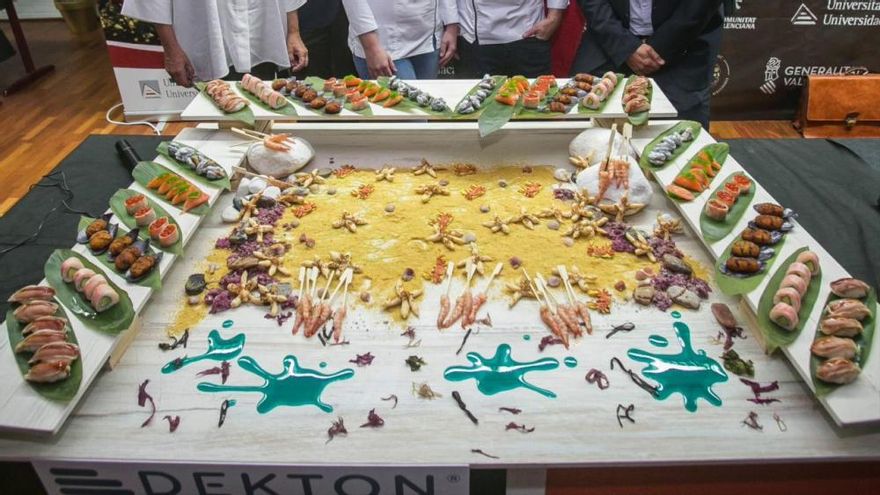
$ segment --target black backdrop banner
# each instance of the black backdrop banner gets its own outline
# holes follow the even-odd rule
[[[727,13],[721,51],[715,69],[712,104],[712,119],[789,119],[794,116],[801,92],[808,75],[875,72],[880,71],[880,0],[736,0],[733,11]]]

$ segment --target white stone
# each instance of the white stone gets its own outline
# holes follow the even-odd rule
[[[240,212],[231,205],[229,205],[222,211],[221,216],[222,220],[227,223],[234,223],[238,221],[239,215]]]
[[[281,193],[280,188],[274,186],[270,186],[263,190],[263,196],[271,198],[276,200],[280,197]]]
[[[571,178],[572,174],[569,170],[562,168],[557,168],[554,172],[554,177],[557,181],[564,182],[568,182]]]
[[[243,198],[250,194],[249,187],[251,181],[248,177],[243,177],[240,181],[237,190],[236,188],[235,198]]]
[[[293,142],[284,143],[290,148],[286,151],[277,151],[269,149],[261,142],[254,143],[248,149],[246,154],[248,165],[258,173],[277,178],[285,177],[305,167],[313,158],[315,154],[311,145],[302,138],[292,138]]]
[[[629,193],[628,198],[630,203],[637,203],[648,204],[652,196],[653,192],[652,188],[648,180],[635,160],[631,158],[629,170]],[[577,187],[582,190],[586,189],[590,196],[595,196],[599,190],[599,166],[594,166],[586,169],[579,173],[576,180]],[[606,191],[602,203],[616,203],[627,190],[619,188],[612,184]]]
[[[252,194],[256,194],[262,192],[268,186],[268,182],[263,178],[257,177],[252,179],[249,185],[249,192]]]
[[[605,160],[607,155],[608,145],[611,130],[602,128],[590,128],[582,132],[571,141],[569,145],[569,154],[573,157],[583,157],[588,156],[592,153],[590,164],[595,165]],[[636,157],[635,153],[632,149],[616,151],[623,141],[622,135],[618,133],[612,148],[612,155],[623,154],[629,154],[634,160]]]

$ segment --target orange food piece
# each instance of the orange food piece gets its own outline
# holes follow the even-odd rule
[[[690,191],[684,188],[674,184],[666,186],[666,192],[671,196],[680,199],[684,201],[691,201],[696,197]]]
[[[389,98],[383,103],[383,107],[385,108],[389,108],[394,106],[400,103],[403,99],[403,97],[398,94],[395,94]]]

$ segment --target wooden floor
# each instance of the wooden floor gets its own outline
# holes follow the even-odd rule
[[[1,100],[0,113],[3,117],[3,131],[0,135],[0,217],[10,209],[41,176],[48,172],[89,134],[150,134],[152,130],[145,126],[118,126],[105,122],[105,111],[121,101],[100,31],[78,37],[70,34],[60,21],[28,21],[23,24],[36,65],[55,64],[56,71],[24,91]],[[771,121],[714,122],[710,131],[717,139],[798,137],[787,122]],[[0,87],[5,87],[22,75],[23,69],[19,57],[0,63]],[[166,126],[163,134],[174,135],[192,123],[173,123]],[[4,22],[0,26],[11,39],[8,23]],[[116,111],[115,120],[121,120],[120,112]]]

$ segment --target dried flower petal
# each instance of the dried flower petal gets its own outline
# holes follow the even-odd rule
[[[505,431],[514,430],[518,431],[522,433],[532,433],[535,429],[534,427],[528,428],[524,425],[513,422],[509,422],[505,427]]]
[[[337,419],[337,420],[332,422],[331,427],[327,430],[328,436],[328,440],[324,443],[328,443],[332,440],[337,436],[341,435],[345,436],[348,433],[344,425],[342,416]]]
[[[410,367],[411,371],[415,372],[420,370],[422,366],[427,364],[422,358],[416,355],[411,355],[404,361]]]
[[[367,366],[371,365],[375,357],[375,356],[368,352],[364,354],[356,354],[356,358],[349,360],[350,363],[353,363],[360,367]]]
[[[588,371],[585,377],[586,381],[591,384],[596,384],[600,390],[605,390],[610,386],[609,381],[606,375],[601,371],[597,369],[593,368]]]
[[[218,424],[218,428],[222,427],[225,422],[229,407],[236,405],[234,400],[225,399],[221,404],[220,412],[219,417]]]
[[[755,411],[750,411],[747,417],[741,422],[753,430],[759,431],[763,431],[763,427],[758,421],[758,415]]]
[[[142,428],[150,424],[156,412],[156,406],[152,396],[145,390],[150,380],[146,379],[139,387],[138,392],[138,404],[140,407],[144,407],[148,401],[150,403],[151,411],[150,415],[141,425]]]
[[[471,453],[479,454],[492,459],[500,459],[500,457],[487,453],[484,451],[480,449],[471,449]]]
[[[390,394],[388,397],[380,398],[380,400],[385,401],[393,400],[393,404],[392,409],[395,409],[398,403],[398,397],[394,394]]]
[[[563,340],[559,338],[552,335],[548,335],[543,337],[539,343],[538,347],[539,351],[543,351],[547,347],[551,345],[555,345],[564,344]]]
[[[175,416],[173,417],[169,415],[166,415],[162,418],[169,422],[169,429],[170,433],[174,433],[178,427],[180,422],[180,416]]]
[[[189,329],[185,329],[183,335],[179,338],[171,336],[172,342],[170,343],[159,343],[158,346],[162,351],[166,351],[173,350],[181,346],[186,348],[188,342],[189,334]]]
[[[502,412],[507,412],[516,415],[520,414],[522,411],[521,409],[512,407],[499,407],[499,411]]]
[[[384,426],[385,422],[379,415],[375,413],[375,409],[371,409],[368,415],[367,422],[359,426],[362,428],[366,427],[375,428]]]

